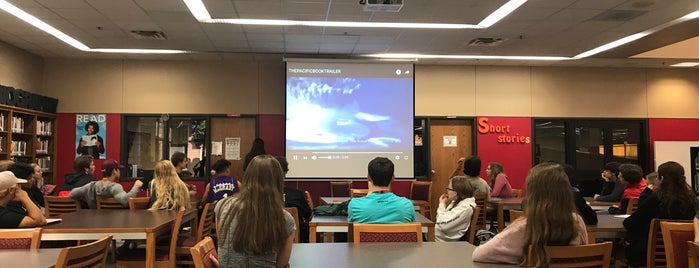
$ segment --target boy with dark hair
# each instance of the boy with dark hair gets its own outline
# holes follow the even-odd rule
[[[128,200],[131,196],[135,198],[143,183],[137,179],[129,192],[125,192],[121,184],[116,182],[119,178],[121,174],[121,169],[125,168],[115,160],[107,159],[102,165],[102,169],[103,179],[100,181],[94,181],[83,186],[72,189],[69,195],[70,198],[79,199],[83,198],[86,200],[87,204],[90,209],[97,209],[97,198],[115,198],[123,207],[129,207]]]
[[[66,174],[63,184],[59,188],[58,196],[67,197],[72,189],[82,186],[96,180],[93,176],[95,168],[94,162],[94,158],[89,155],[84,155],[76,158],[73,163],[74,173]]]
[[[594,201],[609,202],[616,202],[620,201],[622,194],[624,190],[624,186],[618,178],[619,170],[619,163],[615,162],[608,162],[605,166],[601,176],[604,181],[603,187],[600,194],[596,194],[594,197]]]
[[[175,167],[177,171],[177,173],[182,179],[182,171],[187,167],[188,161],[188,160],[186,156],[183,152],[176,151],[178,152],[174,152],[170,159],[170,160]]]
[[[482,162],[479,156],[475,155],[472,155],[467,158],[466,157],[462,157],[457,160],[457,165],[455,169],[448,179],[452,178],[459,175],[462,170],[465,176],[474,188],[474,193],[485,193],[488,195],[488,199],[490,199],[490,195],[491,189],[489,182],[479,176],[482,166]]]
[[[351,199],[348,206],[348,222],[371,223],[395,223],[414,222],[416,218],[414,208],[411,201],[403,197],[398,197],[390,191],[390,184],[394,178],[394,165],[388,158],[382,157],[378,157],[369,162],[368,168],[368,186],[369,194],[364,197]]]
[[[312,210],[306,200],[304,194],[301,190],[294,188],[284,186],[284,197],[285,207],[296,207],[298,210],[300,218],[300,237],[301,243],[308,243],[309,237],[309,223],[311,219]],[[277,156],[276,158],[280,164],[285,174],[289,171],[288,162],[285,157],[281,156]]]
[[[611,214],[626,214],[628,203],[630,199],[639,197],[646,187],[646,180],[643,179],[643,172],[640,166],[633,164],[623,164],[619,166],[619,172],[618,177],[620,181],[624,187],[623,191],[621,195],[621,202],[618,208],[614,207],[610,207],[608,211]]]

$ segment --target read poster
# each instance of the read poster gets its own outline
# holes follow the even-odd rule
[[[76,114],[76,156],[87,155],[91,155],[95,159],[102,159],[106,158],[106,150],[105,146],[106,138],[106,114]]]

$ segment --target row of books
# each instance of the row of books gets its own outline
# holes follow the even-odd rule
[[[45,156],[47,157],[43,157],[37,158],[37,163],[42,169],[42,171],[46,172],[50,171],[50,167],[52,166],[51,157],[49,156]]]
[[[17,117],[13,116],[12,118],[12,122],[11,129],[13,133],[24,133],[25,131],[25,129],[24,118],[20,117]]]
[[[50,147],[49,146],[49,140],[44,139],[43,141],[40,137],[38,140],[37,138],[37,144],[36,153],[42,154],[40,153],[47,154],[48,152]]]
[[[39,120],[35,123],[37,124],[36,129],[36,134],[41,135],[52,135],[52,129],[53,121],[45,121]],[[14,133],[25,133],[24,117],[17,117],[13,116],[12,118],[11,131]],[[5,114],[0,113],[0,131],[5,131]]]
[[[38,122],[37,120],[36,134],[41,135],[52,135],[52,121],[43,121],[39,120]]]
[[[27,146],[27,142],[25,141],[12,141],[11,145],[11,149],[12,149],[11,155],[16,156],[22,156],[26,155]]]

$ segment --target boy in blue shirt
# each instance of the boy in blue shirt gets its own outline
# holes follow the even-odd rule
[[[408,199],[397,196],[390,191],[390,184],[394,178],[394,165],[388,158],[382,157],[378,157],[369,162],[368,169],[368,186],[369,194],[364,197],[351,199],[348,208],[348,222],[369,223],[396,223],[415,222],[416,218],[414,208],[412,202]]]

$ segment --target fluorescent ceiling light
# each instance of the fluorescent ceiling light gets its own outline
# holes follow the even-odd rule
[[[505,56],[483,55],[447,55],[425,54],[394,53],[380,53],[378,54],[369,54],[364,56],[371,57],[381,58],[388,59],[485,59],[508,60],[524,60],[547,61],[554,61],[569,60],[572,58],[566,57],[559,57],[537,56]]]
[[[692,67],[699,66],[699,62],[683,62],[671,65],[669,66],[673,67]]]
[[[471,24],[454,24],[432,23],[399,23],[377,22],[362,22],[340,21],[308,21],[286,20],[251,19],[212,19],[201,21],[208,23],[222,23],[244,25],[256,25],[279,26],[302,26],[325,27],[342,27],[365,28],[401,28],[424,29],[478,29],[483,27]]]
[[[638,34],[631,35],[609,43],[587,51],[572,57],[577,59],[580,58],[585,58],[599,53],[608,50],[625,44],[636,40],[646,36],[650,33],[636,33]]]
[[[510,0],[476,25],[472,24],[429,23],[398,23],[376,22],[327,21],[308,21],[286,20],[254,19],[212,19],[201,0],[183,0],[190,11],[198,21],[205,23],[221,23],[243,25],[285,26],[335,27],[368,28],[400,28],[423,29],[481,29],[490,27],[518,8],[528,0]]]
[[[92,49],[88,50],[91,52],[112,53],[118,53],[139,54],[171,54],[188,53],[188,51],[178,50],[153,49],[118,49],[102,48],[100,49]]]
[[[0,0],[0,9],[5,11],[43,31],[74,47],[79,50],[86,51],[91,49],[77,40],[65,34],[59,30],[49,25],[44,22],[20,9],[4,0]]]
[[[478,25],[484,28],[487,28],[493,25],[505,17],[518,8],[528,0],[511,0],[499,8],[494,12],[481,21]]]

